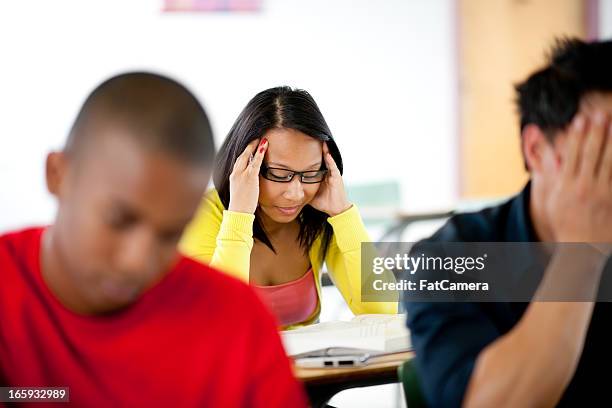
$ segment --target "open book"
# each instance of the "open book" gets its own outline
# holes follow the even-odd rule
[[[282,331],[282,339],[287,355],[292,355],[329,347],[348,347],[386,352],[406,351],[411,349],[410,337],[405,325],[406,316],[402,314],[397,315],[375,314],[358,315],[349,321],[337,321],[321,323],[293,330]]]

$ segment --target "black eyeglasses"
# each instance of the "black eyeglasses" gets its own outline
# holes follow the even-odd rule
[[[260,173],[265,179],[275,182],[290,183],[295,175],[300,175],[300,181],[305,184],[313,184],[320,183],[323,181],[328,170],[324,168],[318,170],[314,170],[301,172],[280,168],[269,167],[262,162]]]

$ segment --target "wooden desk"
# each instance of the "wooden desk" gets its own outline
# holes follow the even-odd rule
[[[397,370],[400,365],[414,356],[414,352],[405,352],[381,357],[374,363],[361,367],[335,368],[313,368],[293,367],[294,373],[297,378],[302,381],[305,387],[312,406],[316,408],[325,406],[330,399],[336,394],[341,391],[352,388],[377,385],[398,382]]]

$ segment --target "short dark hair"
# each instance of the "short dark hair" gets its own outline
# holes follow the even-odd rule
[[[128,130],[127,134],[135,139],[144,146],[170,153],[177,158],[196,164],[211,164],[214,156],[214,142],[211,126],[205,111],[194,95],[185,87],[176,81],[161,75],[145,72],[130,72],[111,77],[95,88],[85,100],[75,120],[66,143],[65,151],[74,155],[94,137],[97,127],[110,124],[121,126]]]
[[[307,91],[283,86],[264,90],[251,99],[239,115],[219,151],[213,175],[213,181],[223,205],[228,208],[230,199],[229,178],[236,160],[251,141],[261,138],[268,130],[275,128],[284,128],[297,130],[313,138],[326,142],[333,159],[341,173],[343,172],[342,158],[328,126],[314,99]],[[332,236],[332,227],[326,222],[328,215],[307,205],[302,211],[298,218],[300,224],[299,239],[300,245],[307,251],[322,232],[321,256],[323,261]],[[260,218],[256,215],[254,226],[254,237],[274,251],[274,247],[265,233]]]
[[[521,132],[528,124],[535,124],[543,131],[549,141],[553,140],[558,131],[565,129],[578,111],[581,99],[586,94],[590,92],[612,92],[612,41],[603,41],[587,42],[574,38],[557,39],[548,58],[547,65],[529,76],[526,80],[515,87],[517,94],[516,100],[520,116]]]

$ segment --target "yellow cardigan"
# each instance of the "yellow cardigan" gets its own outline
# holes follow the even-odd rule
[[[253,245],[253,229],[254,215],[225,210],[216,190],[212,189],[207,192],[192,222],[187,227],[179,245],[181,251],[190,256],[239,278],[249,283],[250,256]],[[354,204],[350,209],[336,216],[327,218],[333,229],[333,234],[325,260],[330,278],[337,288],[354,314],[378,313],[397,314],[398,302],[361,302],[361,242],[371,242],[357,208]],[[320,274],[322,266],[320,261],[321,235],[315,241],[309,251],[309,256],[315,279],[319,300],[316,311],[308,321],[299,325],[308,324],[316,321],[320,312],[321,285]]]

